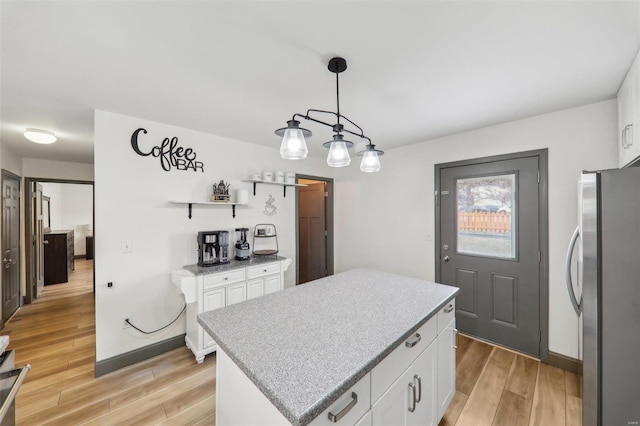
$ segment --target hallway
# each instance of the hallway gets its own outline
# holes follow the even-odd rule
[[[69,283],[46,286],[42,296],[33,303],[22,307],[0,333],[10,335],[9,349],[16,350],[16,366],[31,364],[32,368],[20,390],[16,402],[16,425],[62,425],[134,423],[138,421],[144,424],[213,424],[215,404],[215,357],[209,356],[201,366],[197,365],[190,351],[184,347],[104,376],[94,379],[95,347],[95,325],[92,260],[77,259]]]

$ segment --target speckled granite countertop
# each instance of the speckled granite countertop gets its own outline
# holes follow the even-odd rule
[[[459,292],[457,288],[392,274],[362,269],[356,269],[241,303],[199,314],[198,321],[217,343],[284,416],[295,426],[306,425],[310,422],[405,340]]]
[[[275,255],[269,255],[267,256],[254,256],[249,260],[240,261],[238,260],[230,260],[230,263],[216,265],[205,267],[198,266],[197,264],[187,265],[182,268],[196,275],[219,273],[241,268],[248,266],[252,266],[271,262],[287,260],[287,258]]]

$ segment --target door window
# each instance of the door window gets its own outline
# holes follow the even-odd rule
[[[517,235],[517,213],[516,209],[517,173],[488,176],[470,177],[456,179],[456,253],[507,259],[516,259]]]

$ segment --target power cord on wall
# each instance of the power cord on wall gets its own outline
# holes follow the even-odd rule
[[[185,311],[187,306],[186,303],[185,304],[178,316],[168,324],[156,330],[150,331],[146,331],[139,328],[133,324],[132,324],[128,318],[124,320],[126,323],[138,331],[144,334],[152,334],[160,331],[167,328],[168,327],[175,323]]]

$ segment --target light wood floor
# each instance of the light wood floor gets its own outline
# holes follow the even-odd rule
[[[579,376],[510,351],[459,335],[456,356],[456,394],[439,426],[487,425],[504,426],[534,425],[547,426],[582,426],[581,413],[582,409],[581,390],[581,382]]]
[[[46,286],[43,296],[34,303],[22,307],[0,334],[10,334],[10,349],[16,349],[16,365],[32,364],[32,368],[17,397],[16,414],[18,425],[114,425],[118,424],[169,425],[215,425],[215,356],[207,356],[203,364],[197,365],[191,352],[184,347],[96,379],[94,375],[95,349],[95,318],[92,285],[93,261],[76,260],[76,269],[68,283]],[[580,377],[537,361],[460,335],[458,340],[456,394],[439,426],[541,425],[548,426],[581,425]]]
[[[10,335],[10,349],[16,349],[16,366],[30,363],[32,367],[16,399],[16,425],[78,425],[85,424],[100,425],[133,424],[156,425],[214,425],[215,397],[215,356],[208,356],[203,364],[197,365],[191,352],[184,347],[104,376],[94,379],[95,347],[95,317],[92,278],[94,262],[82,259],[75,262],[75,270],[71,275],[69,283],[46,286],[43,295],[32,304],[23,306],[0,333]]]

